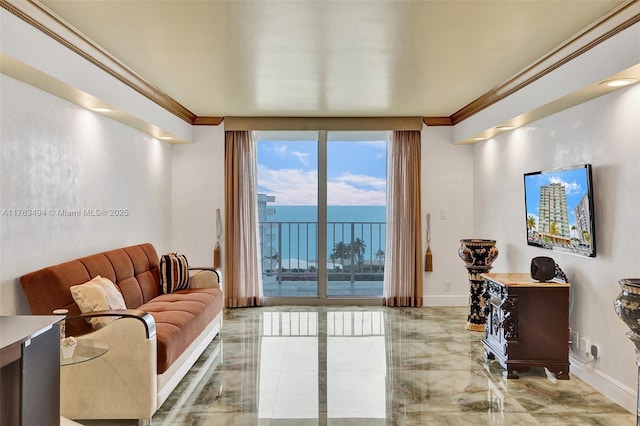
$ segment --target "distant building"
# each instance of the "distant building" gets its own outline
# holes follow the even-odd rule
[[[585,193],[581,200],[575,208],[574,210],[574,214],[576,218],[576,226],[578,230],[579,235],[579,239],[584,241],[586,235],[591,235],[591,230],[590,226],[591,222],[589,205],[589,201],[588,194]]]
[[[275,270],[279,267],[279,254],[276,248],[276,241],[277,229],[276,224],[272,225],[268,223],[268,217],[277,213],[275,208],[268,206],[268,203],[274,203],[277,197],[264,194],[258,194],[258,213],[260,240],[260,248],[262,255],[262,268],[264,272]]]
[[[545,240],[550,241],[556,244],[570,244],[570,228],[565,187],[559,183],[551,183],[549,186],[540,186],[540,194],[538,232]]]
[[[271,196],[264,194],[258,194],[258,212],[259,222],[266,222],[269,215],[274,215],[276,212],[275,208],[269,208],[266,203],[274,203],[276,198],[275,196]]]

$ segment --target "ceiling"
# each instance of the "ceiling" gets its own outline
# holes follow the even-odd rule
[[[496,88],[625,1],[616,0],[460,1],[345,0],[247,1],[204,0],[194,1],[158,0],[154,1],[66,0],[41,0],[41,2],[140,76],[198,117],[251,116],[274,117],[355,117],[406,116],[449,117]]]

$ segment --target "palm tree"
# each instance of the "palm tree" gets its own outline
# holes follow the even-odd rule
[[[363,259],[366,249],[366,245],[364,241],[357,237],[351,244],[352,253],[351,254],[357,258],[357,262],[360,266],[360,270],[362,273],[363,263]]]
[[[352,246],[353,254],[359,255],[360,254],[365,254],[366,249],[366,245],[364,241],[359,238],[357,238],[353,241]]]
[[[380,249],[376,252],[375,257],[379,262],[379,266],[381,265],[385,258],[385,252],[381,249]]]
[[[534,216],[528,216],[527,221],[527,228],[530,229],[536,229],[536,221]]]
[[[549,234],[552,236],[551,241],[552,244],[555,244],[556,242],[553,237],[553,236],[560,235],[560,230],[557,223],[555,222],[551,222],[549,228]]]
[[[351,248],[349,244],[345,244],[344,242],[339,242],[334,245],[333,251],[331,255],[334,259],[340,259],[341,264],[344,270],[344,259],[345,257],[349,257],[351,250]]]

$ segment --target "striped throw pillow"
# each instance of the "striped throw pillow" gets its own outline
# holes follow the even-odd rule
[[[161,284],[163,293],[167,294],[174,291],[188,288],[189,282],[189,278],[188,263],[187,259],[184,255],[175,253],[167,253],[161,257],[160,264],[160,272]]]

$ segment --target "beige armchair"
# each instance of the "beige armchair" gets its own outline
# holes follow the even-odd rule
[[[121,318],[91,333],[76,337],[78,341],[91,339],[106,343],[109,348],[105,354],[89,361],[61,367],[60,387],[61,391],[61,414],[67,418],[76,419],[107,418],[139,419],[141,425],[150,424],[150,419],[158,407],[157,395],[156,344],[155,321],[149,313],[133,310],[119,310],[88,314],[68,318],[67,321],[81,320],[97,316],[117,316]]]

